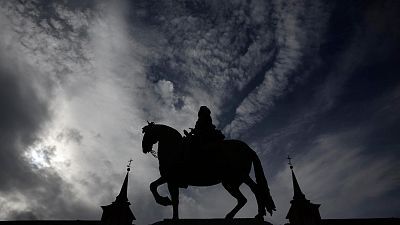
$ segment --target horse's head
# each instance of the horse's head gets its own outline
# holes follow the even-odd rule
[[[142,141],[142,145],[143,153],[153,152],[152,151],[152,146],[156,143],[158,142],[159,136],[158,138],[158,133],[156,129],[156,126],[154,122],[148,122],[148,125],[144,126],[142,129],[142,133],[144,133],[144,136]]]

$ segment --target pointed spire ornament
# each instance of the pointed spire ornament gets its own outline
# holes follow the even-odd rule
[[[307,200],[304,194],[301,190],[293,169],[293,166],[289,155],[287,158],[291,170],[293,187],[293,200],[290,200],[291,206],[287,215],[286,218],[289,219],[290,224],[299,225],[317,225],[321,223],[321,219],[319,211],[320,204],[315,204],[310,202],[310,200]]]
[[[290,166],[291,171],[292,175],[292,179],[293,187],[294,192],[293,199],[300,199],[298,200],[306,199],[304,194],[302,192],[298,183],[297,179],[293,170],[293,167],[290,156],[288,154],[288,158],[287,158],[289,162],[288,163]]]
[[[128,202],[127,194],[128,178],[129,173],[131,168],[130,169],[132,160],[131,158],[128,162],[127,168],[127,172],[122,186],[120,192],[118,196],[117,196],[115,201],[122,202]]]
[[[130,203],[127,197],[128,183],[129,171],[130,173],[132,159],[129,159],[127,167],[127,172],[120,191],[114,202],[109,205],[105,206],[100,206],[103,210],[101,221],[104,225],[131,225],[132,221],[136,219],[129,206]]]

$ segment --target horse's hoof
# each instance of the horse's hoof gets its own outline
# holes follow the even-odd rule
[[[256,220],[264,221],[264,219],[263,215],[259,214],[258,213],[255,217]]]
[[[172,200],[171,202],[170,198],[166,197],[161,197],[159,200],[159,204],[164,205],[162,206],[167,206],[172,205]]]
[[[225,217],[225,219],[233,219],[234,215],[228,213]]]

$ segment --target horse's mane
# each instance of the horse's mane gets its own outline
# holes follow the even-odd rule
[[[169,126],[162,124],[155,124],[155,126],[157,126],[160,130],[162,132],[167,135],[171,135],[172,137],[181,138],[182,138],[182,135],[175,129]]]

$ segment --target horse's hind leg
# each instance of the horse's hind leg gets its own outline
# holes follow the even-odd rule
[[[234,207],[232,211],[227,214],[225,218],[230,219],[232,219],[241,208],[247,203],[247,199],[245,197],[241,192],[239,188],[240,184],[235,184],[222,182],[223,187],[234,197],[237,199],[237,205]]]
[[[266,214],[266,212],[264,204],[261,197],[259,188],[255,182],[248,176],[244,179],[244,183],[248,185],[253,193],[254,193],[256,198],[258,209],[258,214],[254,217],[256,218],[263,219],[263,215],[264,217]]]
[[[168,183],[168,189],[170,193],[172,201],[173,211],[173,219],[179,219],[178,211],[179,199],[179,186],[173,183]]]
[[[167,197],[163,196],[160,196],[157,190],[158,186],[159,186],[163,184],[167,182],[166,181],[163,177],[160,177],[160,178],[150,184],[150,189],[157,203],[161,204],[159,205],[167,206],[172,204],[171,200]]]

